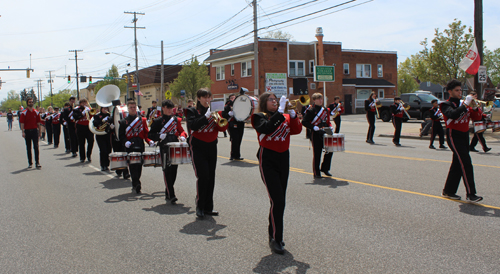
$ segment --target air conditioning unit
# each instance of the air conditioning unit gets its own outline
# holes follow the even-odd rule
[[[312,90],[316,89],[316,83],[311,83],[310,86],[311,91]]]

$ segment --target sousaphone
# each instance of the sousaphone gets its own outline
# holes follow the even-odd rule
[[[112,106],[112,101],[119,99],[120,95],[120,89],[115,85],[106,85],[100,89],[96,95],[96,103],[101,107],[108,107]],[[97,128],[94,125],[93,121],[95,120],[93,116],[89,123],[89,128],[91,132],[97,135],[105,135],[106,133],[105,129],[110,124],[107,121]]]

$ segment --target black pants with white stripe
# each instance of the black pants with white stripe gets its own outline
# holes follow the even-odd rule
[[[402,118],[397,117],[393,116],[392,122],[395,129],[395,130],[393,138],[393,143],[396,144],[400,144],[401,131],[402,127]]]
[[[164,181],[166,190],[165,194],[167,199],[171,199],[175,197],[176,197],[174,187],[177,175],[178,165],[170,165],[165,164],[162,162],[162,166],[166,167],[163,169]],[[163,155],[168,152],[168,148],[160,147],[160,153],[162,161],[165,160],[164,159]]]
[[[340,132],[341,120],[341,115],[339,114],[338,116],[333,119],[333,120],[335,124],[335,129],[334,133],[338,133]]]
[[[373,141],[373,138],[375,130],[375,113],[370,111],[368,111],[366,115],[369,126],[367,136],[367,141]]]
[[[289,150],[280,153],[266,148],[260,147],[258,155],[259,157],[259,166],[262,179],[267,189],[271,204],[269,216],[269,236],[279,242],[283,242],[283,219],[286,201],[286,195],[289,173]]]
[[[430,145],[432,146],[434,142],[435,136],[438,135],[439,137],[439,142],[440,146],[443,146],[444,144],[444,131],[440,121],[438,119],[437,121],[433,121],[432,126],[432,133],[430,139]]]
[[[442,190],[447,194],[456,194],[461,179],[463,179],[467,195],[471,195],[476,194],[472,162],[469,152],[469,133],[451,129],[446,129],[447,141],[449,147],[453,153],[453,157],[444,189]]]
[[[324,132],[322,130],[318,131],[313,131],[311,135],[311,141],[313,148],[313,172],[316,177],[321,175],[320,171],[329,171],[330,169],[333,153],[325,153],[323,158],[323,162],[321,163],[321,157],[324,145],[323,140],[323,136]],[[320,169],[320,162],[322,167]]]
[[[478,142],[479,141],[484,151],[485,150],[487,149],[486,142],[483,135],[483,132],[479,133],[475,133],[471,141],[470,145],[470,149],[475,149],[476,146]]]
[[[205,212],[209,212],[213,210],[213,195],[215,184],[215,178],[217,158],[217,140],[210,143],[197,139],[191,136],[189,139],[193,166],[197,180],[196,186],[197,192],[196,203],[198,208]]]

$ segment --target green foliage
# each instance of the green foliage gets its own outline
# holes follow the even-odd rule
[[[491,80],[494,85],[497,86],[500,84],[500,48],[498,48],[493,51],[491,51],[487,49],[485,49],[484,56],[484,64],[487,68],[487,72],[488,76]]]
[[[466,77],[470,77],[464,71],[459,68],[459,63],[465,55],[472,44],[473,39],[472,28],[461,24],[460,20],[455,19],[453,23],[449,24],[449,28],[441,32],[435,28],[435,34],[430,46],[426,37],[420,44],[425,47],[419,52],[403,62],[398,68],[398,78],[405,79],[408,75],[420,81],[428,81],[439,84],[444,85],[451,79],[457,79],[464,82]]]
[[[70,97],[72,96],[76,96],[76,89],[74,90],[65,89],[60,91],[56,94],[52,94],[52,105],[60,107],[62,109],[64,105],[64,103],[68,102]],[[42,102],[42,107],[46,108],[51,105],[51,96],[47,94]]]
[[[292,38],[294,38],[290,33],[281,31],[282,30],[279,30],[275,31],[269,31],[263,38],[283,39],[286,39],[292,41],[296,41]]]
[[[399,94],[405,93],[409,93],[418,90],[419,86],[417,80],[418,74],[414,70],[414,62],[412,65],[412,59],[408,58],[403,62],[398,65],[398,90]]]
[[[97,82],[94,91],[96,93],[103,87],[107,85],[112,84],[118,86],[120,90],[121,95],[122,94],[126,93],[126,81],[124,80],[112,79],[114,80],[104,80]],[[106,74],[106,77],[111,77],[120,78],[120,77],[117,66],[113,64]]]
[[[16,90],[12,90],[8,92],[7,98],[6,98],[0,102],[0,109],[2,112],[6,112],[10,108],[13,112],[18,110],[19,106],[23,105],[23,107],[26,107],[26,102],[21,102],[20,98],[20,94],[15,91]]]
[[[196,92],[201,88],[210,88],[212,82],[208,73],[208,68],[204,63],[200,64],[196,57],[192,57],[190,61],[185,62],[182,69],[179,73],[177,78],[169,85],[169,89],[172,93],[172,97],[180,98],[180,91],[185,89],[185,98],[195,100],[196,96]]]

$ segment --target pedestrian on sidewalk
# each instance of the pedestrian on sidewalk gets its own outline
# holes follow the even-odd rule
[[[436,149],[433,145],[435,138],[436,135],[439,135],[439,144],[440,144],[439,148],[444,149],[448,148],[444,145],[444,131],[441,122],[443,118],[443,115],[439,107],[437,98],[431,101],[433,107],[429,110],[430,114],[430,118],[429,118],[432,122],[432,131],[430,140],[430,144],[429,148],[432,149]]]
[[[480,119],[481,115],[477,108],[473,109],[470,105],[475,97],[469,94],[462,103],[461,98],[462,93],[461,82],[457,80],[452,80],[447,84],[446,88],[450,96],[449,100],[441,103],[440,107],[442,111],[446,125],[446,133],[448,145],[453,153],[452,161],[443,191],[441,196],[451,199],[458,200],[462,198],[456,194],[461,178],[463,180],[467,194],[467,200],[473,202],[480,202],[483,198],[476,195],[472,161],[469,152],[469,119],[476,120]]]
[[[27,100],[27,108],[21,112],[20,119],[21,128],[22,132],[22,136],[25,140],[27,152],[28,161],[29,165],[28,168],[32,168],[33,163],[32,159],[32,155],[31,148],[33,143],[33,147],[35,154],[35,164],[37,169],[41,168],[39,160],[39,154],[38,141],[41,136],[41,118],[39,112],[34,109],[33,108],[34,103],[32,98],[29,97]]]
[[[8,131],[12,131],[12,127],[13,117],[12,109],[9,109],[7,114],[8,130]]]

